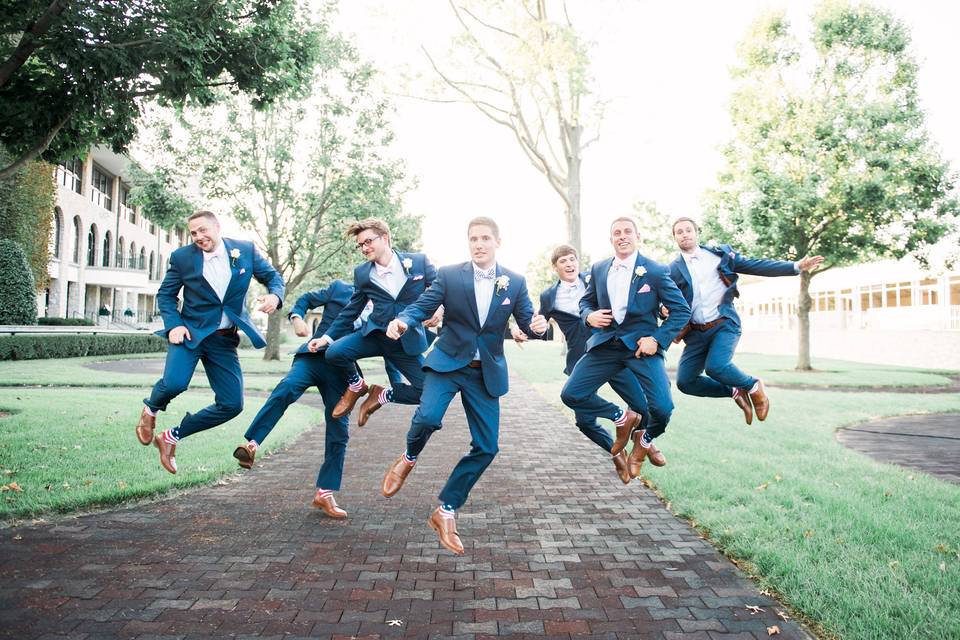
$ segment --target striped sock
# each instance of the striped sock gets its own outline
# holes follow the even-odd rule
[[[164,431],[161,435],[162,439],[168,444],[175,445],[179,442],[180,438],[179,433],[179,426]]]
[[[363,390],[364,384],[364,380],[358,373],[354,373],[348,381],[348,387],[351,391],[355,392],[359,392]]]
[[[455,508],[448,504],[442,504],[439,508],[440,516],[446,518],[451,518],[455,517]]]
[[[417,456],[410,456],[406,451],[403,456],[404,457],[404,461],[408,464],[412,465],[416,464]]]
[[[317,497],[320,498],[325,498],[332,495],[334,491],[328,490],[326,490],[322,488],[318,487],[317,490]]]
[[[732,397],[735,399],[739,397],[743,392],[741,389],[734,387],[732,390]]]
[[[381,390],[378,398],[378,402],[382,405],[384,405],[393,401],[393,392],[392,388],[385,388]]]
[[[761,384],[759,378],[751,388],[748,393],[753,393],[757,392],[760,388],[760,384]]]
[[[248,440],[248,446],[249,446],[255,451],[259,450],[258,449],[258,443],[254,440]]]
[[[157,413],[156,411],[152,410],[149,406],[145,405],[144,404],[146,412],[151,416],[156,417]]]
[[[640,439],[640,443],[643,448],[649,448],[652,442],[652,438],[648,432],[644,432]]]
[[[613,419],[615,426],[619,427],[623,426],[626,422],[626,418],[627,414],[623,409],[618,409],[616,414]]]

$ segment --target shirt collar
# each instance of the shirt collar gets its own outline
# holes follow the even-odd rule
[[[628,270],[632,268],[636,262],[638,255],[638,251],[635,250],[631,255],[626,258],[622,260],[618,257],[614,256],[611,268],[619,264],[624,265]]]
[[[400,269],[400,263],[396,252],[392,252],[392,258],[387,266],[381,266],[377,263],[373,263],[378,275],[382,276],[386,272],[390,272],[394,274],[398,273]]]
[[[687,253],[681,252],[681,254],[687,263],[697,260],[701,260],[705,251],[702,247],[698,246],[694,252],[689,254]]]
[[[497,264],[495,262],[490,268],[486,269],[481,268],[475,263],[471,262],[474,273],[492,274],[495,275],[496,271]]]
[[[211,252],[206,252],[201,250],[203,255],[204,261],[207,261],[219,257],[226,257],[226,250],[225,245],[223,240],[221,239],[216,249]]]

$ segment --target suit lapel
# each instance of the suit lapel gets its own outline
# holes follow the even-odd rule
[[[503,273],[498,262],[496,265],[495,276],[491,293],[491,298],[487,314],[481,329],[489,322],[492,316],[498,309],[499,304],[497,292],[497,282]],[[506,296],[509,292],[509,287],[502,292]]]
[[[397,298],[398,299],[407,286],[412,282],[412,275],[408,274],[408,269],[404,268],[403,263],[404,260],[410,258],[412,263],[414,261],[406,254],[402,254],[395,251],[402,271],[405,277],[405,281],[400,290],[398,291]],[[413,271],[413,263],[409,271]]]
[[[677,265],[680,272],[692,289],[693,281],[687,265],[682,253],[677,257]]]
[[[637,257],[634,264],[634,268],[629,275],[628,286],[627,313],[629,311],[633,304],[636,293],[635,284],[640,284],[634,280],[642,280],[642,278],[637,278],[635,275],[637,268],[645,264],[646,260],[638,251]]]
[[[559,280],[547,291],[547,306],[546,310],[541,310],[540,313],[544,315],[551,313],[556,307],[556,300],[559,290],[560,282]]]
[[[610,309],[610,302],[607,287],[608,274],[614,258],[610,258],[601,264],[598,270],[596,287],[597,295],[598,308],[603,309]]]
[[[473,267],[471,262],[466,262],[461,271],[462,282],[468,306],[472,312],[476,327],[480,329],[479,315],[476,301],[476,297],[474,285],[474,280]]]
[[[233,248],[232,243],[225,238],[222,241],[224,246],[228,268],[230,269],[231,277],[224,294],[224,300],[226,300],[231,291],[238,279],[238,273],[239,269],[234,268],[230,253]]]

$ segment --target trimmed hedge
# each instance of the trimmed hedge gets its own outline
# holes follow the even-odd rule
[[[37,324],[47,326],[94,326],[93,322],[85,318],[71,318],[49,317],[42,317],[37,319]]]
[[[20,334],[16,335],[0,335],[0,360],[21,360],[109,355],[135,353],[162,352],[166,350],[166,340],[153,334],[113,334],[49,335]]]
[[[0,324],[9,325],[36,325],[37,311],[35,283],[24,250],[18,242],[8,239],[0,239],[0,309]]]

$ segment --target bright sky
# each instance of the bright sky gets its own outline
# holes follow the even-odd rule
[[[570,0],[573,22],[594,45],[591,62],[599,94],[610,101],[598,142],[587,150],[583,166],[583,249],[596,260],[611,253],[606,234],[611,218],[631,213],[634,201],[652,200],[670,216],[698,215],[702,192],[713,185],[722,160],[717,150],[730,136],[727,103],[731,89],[728,69],[735,61],[735,48],[753,19],[763,10],[784,5],[762,0],[667,2],[648,0]],[[567,241],[560,200],[525,157],[509,133],[471,107],[397,98],[394,128],[397,135],[395,150],[419,184],[406,198],[407,210],[424,214],[424,249],[437,265],[467,260],[465,224],[474,215],[490,215],[500,223],[503,243],[498,261],[520,272],[546,247]],[[351,0],[342,2],[337,25],[381,71],[385,89],[402,94],[403,72],[430,73],[419,47],[426,46],[435,57],[443,55],[456,26],[447,3],[440,0]],[[944,157],[960,169],[960,98],[955,67],[959,57],[960,4],[933,0],[875,0],[905,21],[911,29],[914,55],[920,64],[919,89],[929,128]],[[806,28],[813,1],[789,2],[791,21]]]

